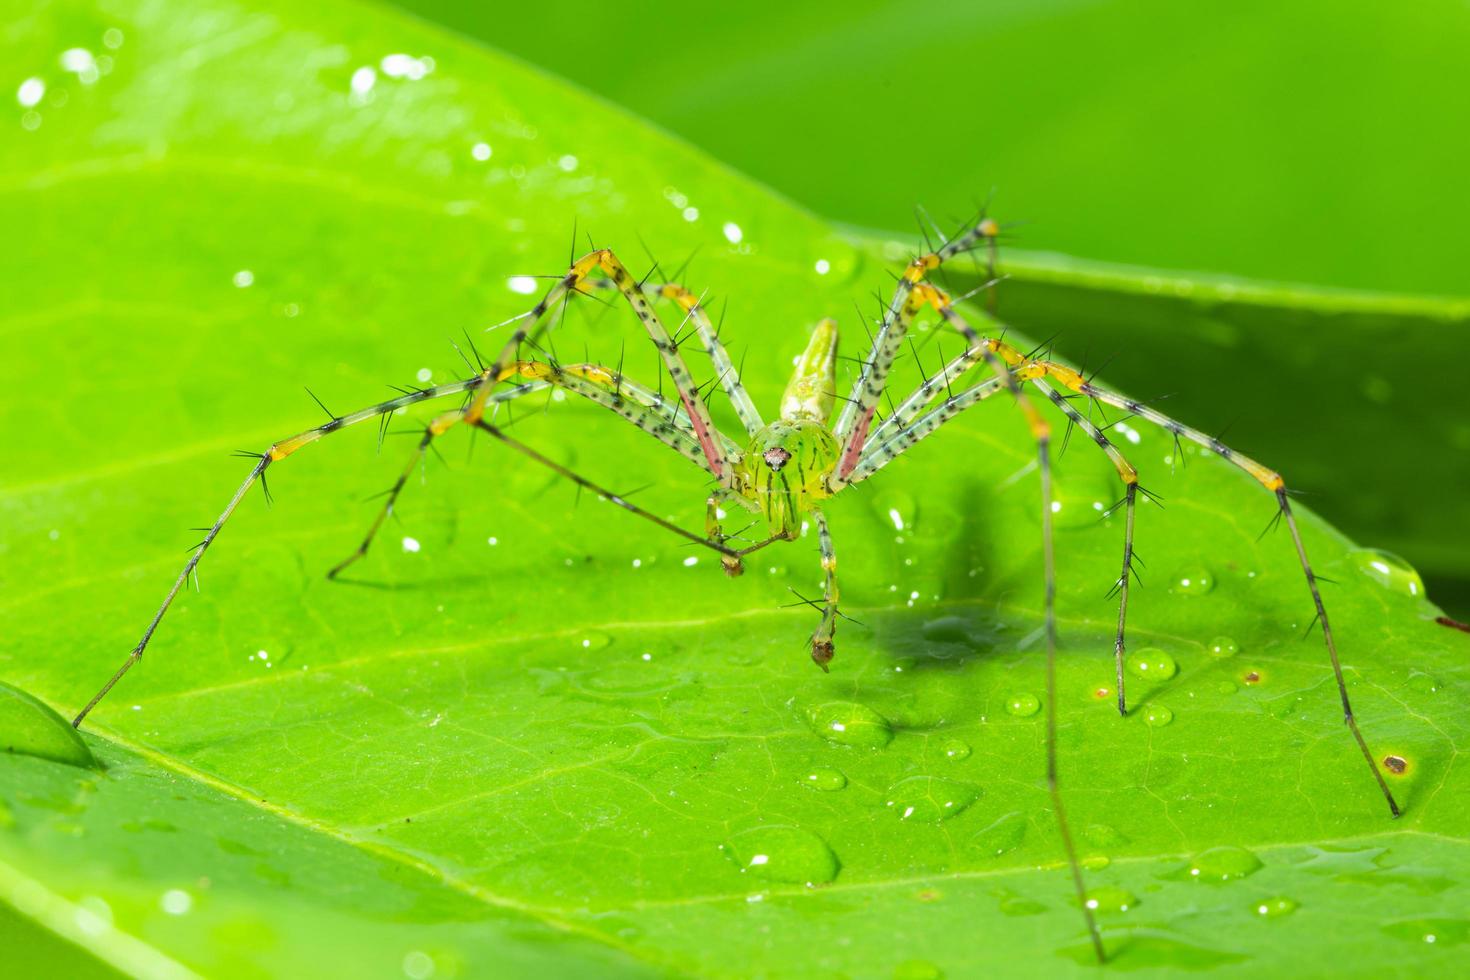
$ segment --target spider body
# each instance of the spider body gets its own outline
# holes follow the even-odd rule
[[[464,425],[487,433],[508,447],[649,522],[719,554],[725,572],[739,575],[746,555],[775,542],[795,540],[809,521],[816,529],[824,578],[822,598],[806,601],[821,614],[811,638],[811,659],[825,671],[834,656],[839,597],[836,553],[821,502],[873,476],[896,457],[995,393],[1006,392],[1028,421],[1036,452],[1043,549],[1047,783],[1078,899],[1098,959],[1105,954],[1088,901],[1056,779],[1055,573],[1052,543],[1051,425],[1030,399],[1033,391],[1085,434],[1114,465],[1123,490],[1124,526],[1121,572],[1113,587],[1119,601],[1114,649],[1119,712],[1126,713],[1123,665],[1136,503],[1142,491],[1136,470],[1100,429],[1070,403],[1071,397],[1121,410],[1198,445],[1246,473],[1274,496],[1320,622],[1347,724],[1394,816],[1399,809],[1354,718],[1327,613],[1280,475],[1206,435],[1132,399],[1102,388],[1064,364],[1033,356],[971,327],[949,296],[926,280],[945,260],[981,247],[993,254],[999,225],[985,217],[940,247],[911,261],[902,275],[855,380],[836,417],[838,327],[831,319],[817,324],[783,394],[776,420],[764,422],[698,297],[678,283],[652,284],[635,279],[609,249],[597,249],[577,259],[532,309],[500,326],[516,325],[493,362],[460,381],[414,390],[291,436],[256,454],[249,473],[190,557],[125,663],[75,717],[79,724],[142,655],[165,613],[250,488],[265,481],[266,470],[327,435],[373,419],[383,428],[394,413],[420,402],[461,395],[465,403],[432,419],[357,549],[327,574],[334,577],[365,555],[411,474],[435,440]],[[713,481],[702,536],[643,509],[523,444],[496,422],[496,409],[525,395],[549,389],[566,390],[616,414],[702,469]],[[593,288],[616,290],[641,322],[677,395],[672,398],[609,367],[522,358],[550,326],[547,315]],[[965,340],[965,349],[880,417],[878,405],[915,315],[928,306]],[[729,437],[716,426],[680,348],[696,339],[710,359],[720,387],[744,430],[743,439]],[[759,515],[769,525],[770,537],[744,548],[733,548],[721,524],[728,503]],[[671,335],[652,307],[661,299],[678,305],[693,331]],[[986,327],[1003,327],[988,314]]]
[[[745,452],[734,461],[734,490],[741,502],[764,517],[773,537],[791,540],[799,536],[803,521],[821,501],[833,495],[831,480],[840,461],[841,445],[829,425],[836,387],[836,355],[838,335],[836,321],[824,320],[815,327],[807,347],[799,359],[781,401],[780,418],[755,431]]]

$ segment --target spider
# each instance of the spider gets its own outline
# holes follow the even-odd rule
[[[422,389],[337,417],[248,456],[256,463],[191,555],[126,661],[74,719],[77,727],[141,656],[166,612],[245,495],[266,471],[311,443],[351,425],[378,419],[381,434],[394,411],[424,402],[462,394],[464,403],[433,418],[356,550],[327,573],[332,578],[365,555],[405,484],[434,441],[459,425],[472,427],[643,519],[718,553],[726,574],[741,575],[745,557],[776,542],[797,540],[808,517],[815,524],[825,582],[809,653],[824,672],[834,658],[839,602],[836,553],[822,502],[876,475],[890,462],[972,406],[1004,390],[1024,414],[1035,442],[1040,484],[1045,596],[1047,784],[1076,892],[1094,951],[1102,961],[1106,954],[1087,897],[1057,782],[1055,566],[1052,537],[1051,425],[1030,399],[1034,389],[1110,458],[1123,488],[1124,531],[1114,648],[1119,714],[1127,714],[1124,678],[1125,634],[1137,498],[1148,498],[1135,469],[1105,434],[1067,400],[1075,396],[1123,410],[1201,446],[1247,473],[1276,497],[1278,520],[1288,528],[1322,629],[1347,724],[1395,818],[1401,812],[1354,718],[1327,613],[1281,475],[1220,442],[1133,399],[1099,387],[1068,365],[1023,353],[1011,344],[975,330],[956,308],[956,301],[928,278],[957,254],[988,248],[992,275],[985,285],[993,299],[995,246],[1001,226],[983,214],[960,233],[910,262],[903,272],[850,392],[836,416],[838,325],[830,319],[817,323],[782,396],[776,420],[764,422],[699,298],[680,284],[637,280],[610,249],[596,249],[576,259],[533,308],[500,326],[516,327],[493,361],[462,380]],[[705,470],[716,483],[706,502],[706,530],[702,536],[643,509],[510,436],[494,419],[497,407],[547,388],[567,390],[608,409]],[[641,321],[676,389],[676,400],[601,365],[522,358],[549,327],[548,312],[593,288],[617,291]],[[930,307],[964,339],[966,348],[880,419],[876,408],[916,315]],[[681,346],[653,310],[660,298],[676,303],[708,357],[744,431],[740,441],[717,429],[681,352]],[[769,527],[769,537],[745,547],[733,548],[720,522],[728,504],[760,516]],[[989,374],[956,391],[956,384],[982,366]],[[1004,329],[991,313],[981,313],[986,326]]]

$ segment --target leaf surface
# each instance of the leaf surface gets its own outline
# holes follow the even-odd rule
[[[349,429],[271,471],[275,507],[249,497],[137,667],[102,705],[85,734],[101,773],[18,755],[0,756],[0,895],[19,915],[129,974],[776,975],[1092,974],[1042,780],[1039,493],[1026,431],[1012,405],[993,399],[831,506],[846,613],[830,675],[806,662],[812,611],[791,602],[820,588],[811,538],[765,552],[741,580],[726,581],[710,558],[487,443],[454,432],[348,583],[321,574],[353,546],[412,439]],[[130,650],[196,536],[244,474],[227,450],[256,450],[317,420],[304,384],[338,413],[382,397],[382,384],[447,380],[465,371],[446,342],[524,310],[521,276],[562,271],[573,221],[642,270],[639,236],[672,268],[703,246],[685,278],[730,303],[726,329],[759,405],[773,407],[811,322],[844,315],[849,355],[862,350],[851,301],[888,285],[886,266],[812,217],[613,108],[426,26],[348,3],[237,5],[215,0],[180,10],[124,1],[29,12],[20,76],[48,78],[37,125],[0,144],[0,204],[17,260],[0,264],[6,338],[0,668],[6,681],[74,711]],[[1392,823],[1346,731],[1289,539],[1258,533],[1274,512],[1269,494],[1217,459],[1177,454],[1164,433],[1115,431],[1166,506],[1139,514],[1146,583],[1131,603],[1132,643],[1152,669],[1130,678],[1135,713],[1120,720],[1107,695],[1121,520],[1098,516],[1121,492],[1100,454],[1074,442],[1057,467],[1062,781],[1117,968],[1311,971],[1329,950],[1345,972],[1447,971],[1466,936],[1466,636],[1435,624],[1415,578],[1302,513],[1363,725],[1376,754],[1405,760],[1392,781],[1408,812]],[[698,470],[605,413],[550,399],[517,414],[517,435],[656,511],[698,528],[707,487]],[[625,311],[581,301],[553,337],[562,355],[618,363],[652,385],[654,356]],[[53,66],[77,45],[113,60],[93,81]],[[959,345],[930,331],[919,338],[925,365]]]

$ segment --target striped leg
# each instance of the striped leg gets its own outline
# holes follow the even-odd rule
[[[720,521],[720,509],[723,504],[737,502],[749,509],[753,506],[751,500],[731,491],[720,489],[711,494],[706,501],[706,539],[722,546],[730,538],[724,534]],[[743,574],[744,568],[740,556],[722,556],[722,567],[728,577],[737,577]]]
[[[1221,441],[1185,425],[1137,401],[1093,385],[1072,368],[1051,361],[1029,360],[1008,346],[987,340],[1011,364],[1017,376],[1027,379],[1049,377],[1066,387],[1099,402],[1117,407],[1160,426],[1173,435],[1200,445],[1249,474],[1275,496],[1280,514],[1289,531],[1320,623],[1344,713],[1344,719],[1360,749],[1393,815],[1398,817],[1400,810],[1357,724],[1346,687],[1335,640],[1320,591],[1289,501],[1284,481],[1278,473],[1224,445]]]
[[[1126,615],[1134,556],[1133,544],[1138,483],[1137,471],[1096,427],[1070,406],[1061,395],[1043,381],[1046,373],[1022,372],[1020,366],[1031,363],[1009,344],[981,337],[960,315],[947,295],[930,286],[930,301],[940,313],[966,340],[969,346],[965,353],[954,359],[903,403],[886,422],[902,426],[936,397],[939,389],[966,372],[971,365],[982,359],[993,367],[1002,362],[1022,380],[1030,380],[1075,424],[1082,428],[1112,461],[1125,487],[1125,534],[1122,572],[1114,587],[1119,597],[1119,611],[1115,642],[1115,659],[1117,686],[1117,702],[1120,713],[1126,715],[1126,701],[1124,668]],[[892,452],[900,452],[951,417],[956,411],[936,418],[932,426],[921,431],[911,426],[909,442],[899,441]],[[880,453],[873,458],[875,464],[864,476],[881,467],[892,456]],[[1065,369],[1079,380],[1077,372]]]
[[[576,260],[568,271],[529,312],[515,319],[518,325],[483,377],[498,379],[505,377],[504,369],[516,361],[522,343],[536,339],[545,329],[545,314],[557,303],[574,293],[582,292],[589,276],[598,273],[609,278],[638,316],[669,372],[695,437],[701,447],[705,467],[725,486],[729,485],[731,470],[724,440],[717,431],[677,346],[653,311],[641,285],[631,275],[610,249],[598,249]],[[463,421],[473,425],[483,417],[490,392],[488,386],[479,390],[465,410]]]
[[[846,480],[856,466],[868,438],[869,429],[880,398],[885,388],[888,374],[900,350],[914,316],[925,304],[934,304],[943,294],[922,280],[948,259],[972,248],[978,243],[995,237],[1000,230],[993,220],[985,218],[969,230],[935,251],[913,260],[900,278],[868,358],[863,364],[850,396],[844,405],[833,430],[843,448],[836,474],[838,480]]]
[[[829,670],[828,665],[834,656],[834,638],[838,611],[839,591],[836,575],[836,556],[829,527],[825,515],[820,509],[813,507],[811,513],[817,525],[822,567],[825,579],[821,622],[812,637],[812,659],[825,672]]]
[[[290,455],[302,447],[341,429],[372,419],[385,420],[394,411],[422,402],[483,388],[485,379],[482,376],[416,391],[331,420],[324,424],[276,443],[263,453],[251,454],[256,462],[223,511],[192,552],[140,639],[119,669],[79,712],[73,721],[74,727],[79,726],[88,714],[142,656],[153,635],[172,603],[249,490],[258,482],[265,488],[265,472],[268,467]],[[526,393],[520,389],[511,389],[501,394],[506,399]]]
[[[1050,427],[1020,391],[1017,378],[991,347],[976,342],[963,354],[953,360],[900,405],[889,420],[897,427],[867,449],[847,482],[856,483],[872,475],[897,456],[972,405],[1004,388],[1012,393],[1026,415],[1036,441],[1041,482],[1045,594],[1044,599],[1044,629],[1047,652],[1047,783],[1067,856],[1072,880],[1093,947],[1099,961],[1105,960],[1105,951],[1089,904],[1059,787],[1056,745],[1056,681],[1055,574],[1052,519],[1052,491],[1050,461]],[[1127,576],[1132,553],[1132,517],[1136,472],[1098,429],[1068,405],[1052,388],[1033,379],[1033,384],[1045,393],[1110,456],[1128,488],[1128,530],[1125,542],[1125,572]],[[997,374],[955,394],[949,394],[939,406],[919,415],[944,389],[981,359],[991,366]],[[1121,683],[1122,621],[1125,598],[1115,647]]]
[[[711,359],[719,383],[729,399],[736,414],[749,436],[757,433],[764,425],[760,413],[741,382],[738,370],[727,352],[698,297],[681,285],[669,283],[656,287],[656,296],[674,300],[686,313],[687,318],[692,321],[705,351]],[[645,287],[652,292],[655,287]]]
[[[687,416],[646,388],[598,365],[588,364],[557,366],[535,361],[516,361],[503,369],[507,376],[526,378],[528,383],[507,391],[519,393],[553,387],[572,391],[614,412],[703,468],[705,459],[701,445],[687,430]],[[428,426],[400,476],[391,488],[362,541],[355,551],[329,571],[328,577],[333,578],[366,554],[375,536],[391,513],[408,478],[419,464],[434,441],[462,419],[463,413],[455,410],[437,418]],[[507,400],[502,392],[491,396],[492,404]],[[725,440],[725,451],[733,451],[733,444]]]

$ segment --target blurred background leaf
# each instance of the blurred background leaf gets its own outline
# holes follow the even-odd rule
[[[840,8],[759,0],[736,4],[641,3],[629,16],[593,18],[570,30],[562,4],[487,6],[443,0],[397,0],[399,5],[541,65],[658,123],[823,215],[852,227],[912,232],[920,204],[946,225],[994,191],[994,213],[1020,225],[1004,269],[1017,280],[1003,310],[1006,318],[1080,364],[1108,364],[1107,377],[1140,397],[1168,396],[1171,409],[1277,465],[1350,535],[1405,555],[1423,572],[1437,601],[1470,614],[1470,399],[1455,396],[1470,349],[1470,303],[1463,258],[1470,250],[1470,197],[1460,192],[1470,142],[1470,6],[1448,0],[1389,5],[1370,0],[1181,4],[1167,0],[1004,0],[984,3],[857,0]],[[1378,292],[1425,294],[1425,298],[1360,297],[1239,282],[1240,277]],[[1129,300],[1146,281],[1183,301],[1140,305]],[[1219,279],[1199,271],[1231,276],[1225,291],[1175,288]]]

